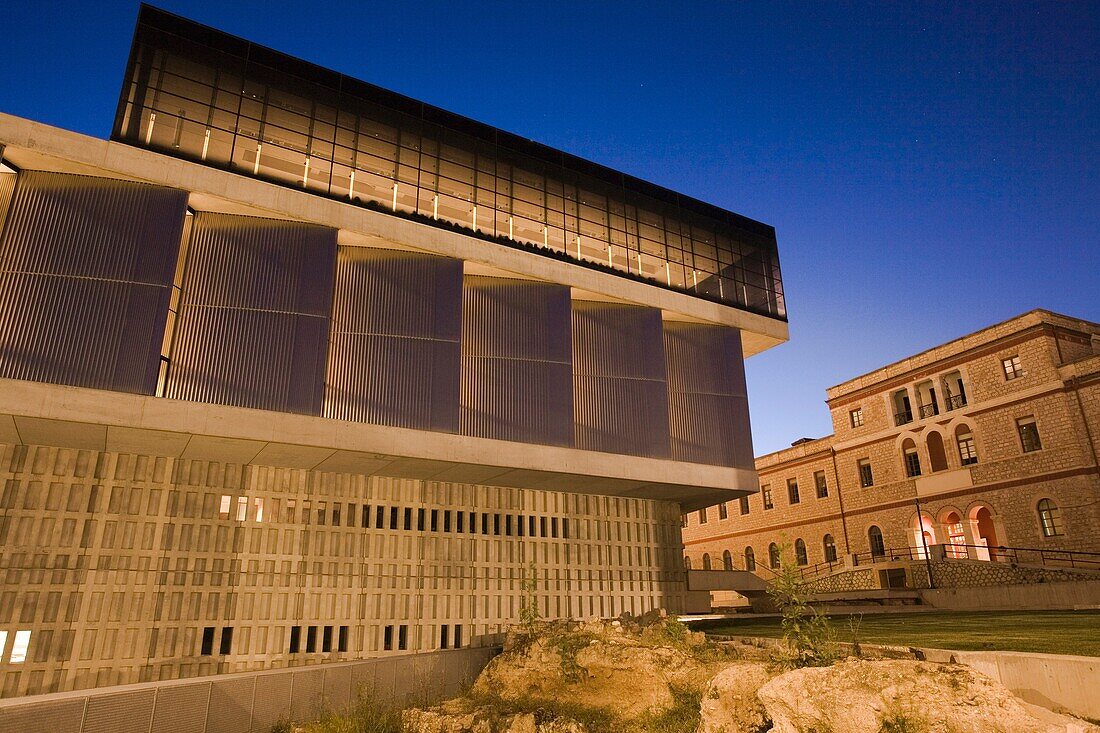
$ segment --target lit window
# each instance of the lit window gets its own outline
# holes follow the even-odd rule
[[[243,521],[247,518],[248,505],[248,501],[246,497],[242,496],[238,498],[236,516],[236,521]]]
[[[1061,515],[1060,510],[1052,500],[1048,499],[1042,499],[1037,506],[1043,537],[1050,537],[1059,536],[1063,534]]]
[[[230,514],[232,503],[232,497],[228,495],[221,495],[220,502],[219,514],[221,518],[228,519]]]
[[[850,411],[850,420],[852,428],[861,427],[864,423],[864,419],[861,406]]]
[[[858,467],[861,487],[872,487],[874,482],[871,465],[869,459],[860,459],[858,462]]]
[[[18,630],[15,634],[9,662],[15,664],[23,663],[26,659],[29,647],[31,636],[31,630]]]
[[[1021,367],[1020,357],[1017,355],[1002,360],[1002,363],[1006,381],[1012,380],[1025,375]]]
[[[745,515],[749,514],[750,510],[750,506],[748,496],[739,498],[739,510],[741,515]]]
[[[0,661],[2,661],[3,655],[6,649],[8,631],[0,631]]]
[[[764,510],[770,510],[774,507],[770,486],[763,486],[761,489],[763,505]]]
[[[787,483],[789,502],[792,505],[800,503],[800,497],[798,484],[796,479],[789,479]]]
[[[256,522],[263,522],[264,512],[264,499],[257,497],[253,499],[254,518]]]
[[[967,432],[957,434],[957,441],[961,465],[965,466],[976,464],[978,461],[974,439],[971,433]]]
[[[815,485],[817,498],[828,498],[828,488],[824,471],[819,471],[814,474]]]
[[[1034,418],[1030,416],[1025,418],[1021,418],[1016,421],[1019,435],[1023,452],[1032,452],[1040,450],[1042,447],[1040,438]]]

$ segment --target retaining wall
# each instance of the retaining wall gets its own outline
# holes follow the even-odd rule
[[[322,708],[345,709],[359,693],[387,702],[427,704],[456,695],[474,679],[499,649],[482,647],[383,657],[347,662],[90,689],[0,700],[0,733],[267,733],[276,722],[287,719],[305,720],[315,716]]]

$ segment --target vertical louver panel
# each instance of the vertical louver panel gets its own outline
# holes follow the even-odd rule
[[[336,230],[308,224],[202,212],[194,217],[186,265],[178,326],[170,357],[167,396],[180,399],[307,414],[320,414],[323,392],[336,252]]]
[[[531,281],[469,276],[465,278],[462,318],[462,364],[460,426],[462,434],[522,442],[561,445],[573,445],[573,417],[570,296],[567,287]]]
[[[156,389],[161,344],[187,200],[187,192],[138,183],[58,173],[29,171],[19,174],[0,238],[0,376],[152,395]]]
[[[684,461],[753,469],[753,459],[742,351],[739,330],[727,327],[681,323],[665,323],[665,342],[668,368],[669,412],[673,459]]]
[[[597,451],[656,457],[670,457],[670,448],[667,382],[661,313],[656,309],[599,302],[577,301],[573,303],[573,349],[575,434],[577,447]]]
[[[0,172],[0,233],[3,232],[4,225],[17,178],[16,173],[4,172]],[[0,153],[2,153],[2,146],[0,146]]]
[[[462,271],[462,262],[448,258],[357,247],[340,247],[337,263],[331,338],[323,415],[332,418],[396,426],[452,432],[458,431]]]

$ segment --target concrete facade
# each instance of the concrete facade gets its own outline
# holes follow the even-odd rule
[[[835,434],[756,458],[762,492],[747,499],[684,514],[685,555],[693,568],[723,568],[727,552],[734,569],[745,569],[746,550],[751,547],[757,568],[766,578],[771,544],[787,550],[787,560],[825,572],[828,561],[851,566],[854,559],[866,564],[872,554],[920,559],[925,546],[945,545],[948,557],[988,560],[991,552],[980,545],[1034,548],[1034,552],[992,553],[992,558],[1026,563],[1057,558],[1057,550],[1100,552],[1100,476],[1096,452],[1100,442],[1100,325],[1037,309],[830,388],[827,393]],[[864,487],[859,463],[869,464],[871,484]],[[882,543],[876,550],[871,539],[872,527],[881,531]],[[1039,439],[1033,445],[1028,426],[1033,421]],[[917,501],[924,519],[923,532],[917,517]],[[806,555],[794,552],[801,539]]]
[[[686,610],[692,600],[681,565],[680,513],[756,491],[743,359],[788,337],[772,227],[528,142],[525,161],[541,161],[545,246],[517,238],[532,216],[514,136],[422,106],[411,123],[403,99],[341,78],[339,94],[312,82],[258,64],[265,51],[251,46],[238,81],[215,74],[239,98],[238,125],[193,136],[192,105],[179,100],[217,66],[199,46],[219,34],[144,6],[113,141],[104,142],[0,113],[0,694],[6,697],[494,644],[527,602],[548,618]],[[286,168],[292,119],[310,94],[309,141],[301,170]],[[445,173],[471,153],[470,211],[454,209]],[[377,147],[388,134],[398,136],[384,200],[356,195],[379,182]],[[418,151],[436,145],[439,178],[428,180],[423,156],[410,180],[406,138],[415,122]],[[364,155],[337,176],[341,143]],[[258,100],[263,111],[255,132],[247,110]],[[224,36],[223,49],[248,43]]]

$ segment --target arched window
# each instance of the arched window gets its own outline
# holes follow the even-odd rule
[[[826,534],[823,539],[823,546],[825,561],[829,563],[836,563],[838,558],[835,540],[831,534]]]
[[[936,431],[930,431],[927,437],[927,446],[928,450],[930,467],[932,472],[947,470],[947,464],[946,455],[942,436]]]
[[[919,456],[915,442],[911,439],[907,438],[902,445],[904,464],[907,477],[917,477],[921,475],[921,468]]]
[[[692,570],[690,557],[686,556],[685,556],[683,560],[685,570]]]
[[[794,542],[796,563],[800,566],[808,565],[808,555],[805,542],[800,537]]]
[[[709,553],[704,553],[702,557],[702,570],[711,570],[711,559]]]
[[[868,532],[869,543],[872,557],[878,558],[886,556],[886,551],[882,531],[878,526],[872,525]]]
[[[728,571],[732,571],[734,569],[733,566],[732,556],[729,550],[725,550],[723,553],[723,566],[724,570]]]
[[[769,546],[769,564],[772,569],[778,570],[781,564],[780,559],[780,551],[775,543],[771,543]]]
[[[752,547],[746,547],[744,553],[745,569],[750,572],[754,572],[756,569],[755,555]]]
[[[974,438],[970,428],[965,425],[961,425],[956,429],[955,436],[961,465],[966,466],[978,463],[978,458]]]
[[[1060,510],[1056,504],[1048,498],[1044,498],[1038,502],[1037,508],[1043,536],[1048,537],[1058,536],[1063,534],[1061,514]]]

